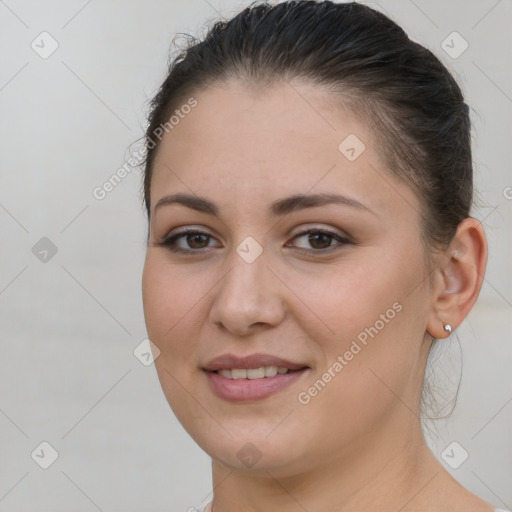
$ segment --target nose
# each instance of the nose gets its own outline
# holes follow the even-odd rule
[[[234,252],[230,261],[230,269],[220,282],[210,312],[210,321],[215,324],[238,336],[248,336],[257,329],[275,327],[283,321],[286,313],[283,283],[276,277],[275,272],[268,268],[268,262],[264,252],[254,261],[250,263],[245,260],[238,253]]]

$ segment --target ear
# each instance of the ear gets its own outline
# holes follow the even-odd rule
[[[444,330],[444,325],[451,324],[453,331],[464,320],[476,301],[481,289],[487,262],[487,243],[484,230],[480,222],[473,218],[465,218],[459,225],[456,233],[450,245],[439,257],[433,277],[434,281],[432,301],[432,310],[427,323],[427,331],[435,338],[447,338],[450,334]]]

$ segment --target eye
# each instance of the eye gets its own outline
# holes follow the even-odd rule
[[[188,253],[186,254],[197,252],[208,247],[208,242],[214,238],[210,235],[197,229],[187,229],[164,239],[163,241],[157,244],[158,245],[166,247],[173,252],[180,253]],[[178,241],[182,241],[187,246],[185,247],[178,245]]]
[[[161,242],[157,243],[157,245],[166,247],[173,252],[189,254],[201,252],[211,246],[208,243],[214,238],[210,235],[197,229],[187,229],[168,237]],[[293,240],[307,237],[305,243],[310,245],[311,248],[298,246],[299,251],[306,254],[331,252],[351,242],[347,239],[336,233],[320,229],[309,229],[296,234],[293,238]],[[331,244],[334,241],[338,241],[336,245]],[[180,246],[179,242],[183,243]]]
[[[307,237],[305,241],[314,249],[306,247],[301,247],[301,251],[308,254],[315,253],[322,253],[331,252],[344,245],[350,243],[348,239],[343,237],[336,233],[320,229],[308,229],[310,230],[303,231],[297,234],[293,239],[294,240]],[[334,240],[339,243],[335,245],[331,245]]]

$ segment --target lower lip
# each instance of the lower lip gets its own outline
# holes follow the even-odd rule
[[[278,374],[273,377],[267,377],[256,379],[230,379],[214,372],[206,371],[207,380],[214,394],[220,398],[228,401],[237,402],[244,402],[264,399],[284,389],[302,377],[307,371],[306,367],[305,369],[289,372],[285,374]]]

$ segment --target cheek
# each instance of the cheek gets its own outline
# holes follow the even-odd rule
[[[150,249],[147,251],[142,280],[142,293],[145,321],[149,339],[159,348],[160,354],[155,360],[155,367],[164,394],[171,408],[181,423],[186,425],[200,416],[194,400],[190,400],[189,390],[194,389],[196,367],[193,363],[195,356],[195,347],[191,324],[201,304],[199,292],[192,286],[194,280],[187,277],[183,269],[169,264],[162,252]]]
[[[404,300],[408,290],[407,283],[407,276],[391,266],[375,262],[368,251],[367,255],[363,254],[357,258],[346,258],[342,263],[295,274],[287,272],[284,281],[293,283],[294,291],[300,297],[309,322],[302,325],[326,352],[342,353],[349,348],[351,341],[360,335],[361,341],[368,336],[368,330],[377,324],[377,331],[390,331],[390,325],[396,323],[397,311]],[[296,313],[294,320],[299,321],[307,317]]]
[[[187,331],[196,312],[196,308],[201,307],[200,300],[202,293],[193,286],[194,280],[192,276],[188,277],[183,269],[169,264],[160,252],[148,249],[144,267],[142,283],[142,290],[144,313],[149,338],[156,344],[161,351],[160,359],[177,362],[188,357],[193,347],[193,343],[187,343]]]
[[[312,379],[301,389],[302,394],[294,399],[301,402],[296,407],[300,413],[297,417],[309,423],[311,428],[304,430],[304,436],[308,443],[316,444],[327,458],[333,446],[349,446],[352,441],[360,436],[365,437],[380,425],[385,424],[400,408],[405,409],[400,400],[414,408],[414,395],[413,388],[421,381],[416,382],[414,355],[415,350],[405,346],[399,341],[407,329],[406,311],[405,307],[383,326],[374,319],[361,327],[339,326],[345,329],[346,336],[341,337],[337,342],[325,347],[325,365],[319,368]],[[374,318],[367,312],[360,312],[361,317]],[[322,431],[322,440],[318,439],[317,433]]]
[[[312,398],[308,407],[332,411],[333,417],[342,418],[350,412],[350,420],[370,424],[375,416],[383,415],[395,400],[394,391],[400,396],[414,391],[409,386],[414,380],[414,386],[421,384],[417,369],[422,336],[416,339],[420,320],[421,312],[418,308],[422,298],[420,289],[411,294],[424,270],[421,258],[411,258],[410,264],[405,270],[396,255],[392,259],[394,263],[385,263],[385,258],[379,258],[380,264],[361,258],[358,263],[332,273],[331,279],[308,279],[309,295],[303,290],[303,296],[316,297],[309,305],[329,328],[330,334],[322,335],[309,327],[310,336],[321,349],[322,357],[313,379],[307,384],[313,387],[304,399]]]

